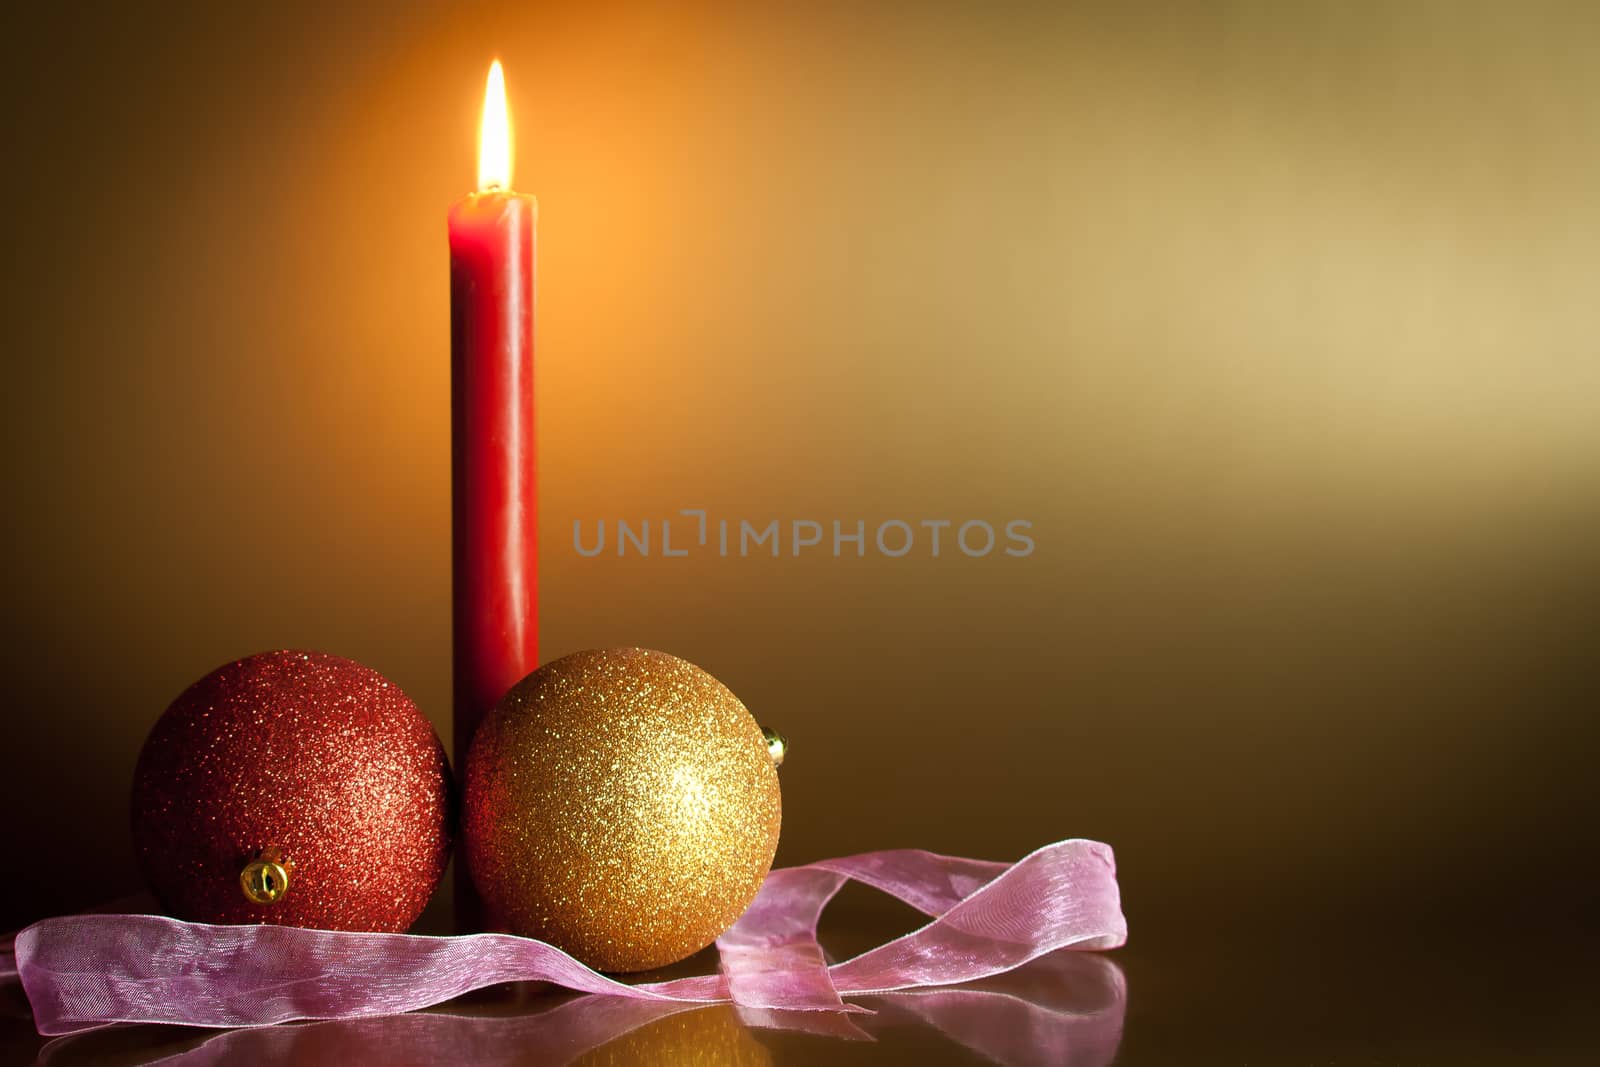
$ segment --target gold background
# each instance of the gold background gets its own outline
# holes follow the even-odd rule
[[[1136,944],[1263,926],[1348,932],[1501,920],[1525,938],[1577,916],[1597,836],[1590,767],[1600,421],[1595,266],[1600,248],[1600,16],[1590,4],[1260,4],[645,6],[584,5],[292,6],[5,16],[6,372],[5,898],[0,928],[135,889],[124,809],[135,755],[149,725],[186,684],[226,660],[270,647],[312,647],[360,659],[401,683],[444,731],[450,722],[447,206],[473,184],[477,109],[488,59],[505,60],[518,139],[517,187],[540,196],[539,379],[544,651],[651,645],[703,664],[791,739],[780,864],[894,845],[1009,859],[1061,836],[1093,836],[1117,847]],[[1033,557],[582,559],[571,547],[572,520],[657,519],[695,506],[731,518],[1033,520]]]

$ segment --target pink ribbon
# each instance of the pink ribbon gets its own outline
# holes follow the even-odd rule
[[[63,1035],[113,1023],[160,1023],[205,1027],[255,1027],[297,1020],[357,1019],[408,1012],[444,1002],[472,990],[507,982],[546,981],[577,991],[670,1005],[731,1002],[758,1022],[761,1013],[800,1011],[862,1012],[841,998],[962,983],[1008,971],[1059,948],[1110,949],[1126,942],[1112,849],[1094,841],[1068,840],[1041,848],[1012,865],[941,856],[915,849],[876,852],[773,871],[745,915],[718,940],[722,973],[633,986],[608,978],[544,942],[501,933],[445,937],[338,932],[277,926],[213,926],[148,915],[81,915],[43,920],[16,934],[13,962],[0,953],[0,975],[14,966],[43,1035]],[[935,918],[915,931],[841,963],[827,965],[815,934],[821,912],[846,879],[876,887]]]
[[[158,1046],[172,1053],[146,1061],[169,1067],[227,1067],[239,1063],[467,1063],[489,1067],[527,1063],[531,1054],[552,1067],[572,1062],[671,1016],[703,1013],[710,1018],[650,1036],[641,1033],[610,1058],[663,1063],[686,1057],[704,1039],[731,1043],[718,1045],[731,1063],[741,1061],[732,1032],[739,1025],[852,1041],[897,1041],[903,1028],[936,1030],[990,1061],[1012,1067],[1105,1067],[1116,1059],[1126,1007],[1125,981],[1116,965],[1101,954],[1061,950],[978,986],[908,991],[866,998],[876,1011],[869,1015],[812,1012],[750,1011],[732,1006],[588,995],[571,998],[540,994],[529,999],[526,1008],[506,1015],[502,1001],[483,1014],[470,1006],[459,1012],[448,1008],[391,1017],[335,1020],[213,1031],[203,1038],[174,1037]],[[91,1062],[127,1045],[100,1030],[54,1038],[39,1052],[38,1065]]]

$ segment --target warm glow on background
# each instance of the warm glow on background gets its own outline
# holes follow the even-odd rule
[[[465,191],[484,55],[517,69],[524,186],[539,193],[537,410],[542,654],[627,645],[655,647],[703,665],[795,746],[783,769],[782,866],[895,845],[1002,860],[1073,834],[1114,844],[1138,951],[1203,938],[1235,969],[1232,936],[1269,929],[1287,959],[1326,930],[1361,930],[1378,957],[1421,922],[1446,945],[1497,916],[1518,922],[1573,909],[1595,859],[1596,623],[1600,616],[1600,320],[1592,284],[1600,253],[1600,5],[1533,17],[1521,5],[1317,4],[538,5],[291,5],[303,14],[71,18],[61,5],[11,5],[47,23],[0,70],[17,81],[0,180],[7,217],[7,572],[5,854],[0,931],[106,898],[105,872],[131,870],[127,789],[145,732],[183,687],[223,662],[264,649],[320,648],[383,671],[452,739],[449,206]],[[725,557],[693,540],[692,508],[734,520],[901,521],[1029,518],[1039,548],[1030,558],[867,554]],[[511,186],[510,145],[484,134],[480,186]],[[616,520],[652,521],[653,555],[616,555]],[[499,64],[490,72],[484,129],[509,131]],[[614,537],[594,559],[572,548],[604,518]],[[1232,1020],[1169,976],[1152,985]],[[1362,1012],[1392,1013],[1377,969]],[[1251,1025],[1273,1025],[1272,1000],[1246,1003]]]
[[[494,60],[488,73],[480,128],[479,147],[478,185],[480,191],[511,188],[512,170],[512,146],[503,69],[499,60]]]

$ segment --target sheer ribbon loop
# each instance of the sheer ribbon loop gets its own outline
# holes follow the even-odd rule
[[[669,1003],[734,1003],[743,1011],[866,1011],[843,997],[958,984],[1010,970],[1058,948],[1109,949],[1125,943],[1127,930],[1109,846],[1076,838],[1046,846],[1010,866],[910,850],[875,852],[773,871],[741,920],[719,938],[720,974],[629,985],[596,972],[550,944],[504,933],[446,937],[341,932],[276,926],[213,926],[148,915],[77,915],[44,920],[17,933],[13,951],[0,950],[0,978],[13,971],[20,978],[41,1035],[62,1035],[115,1023],[159,1023],[204,1027],[248,1027],[311,1019],[354,1019],[407,1012],[441,1003],[475,989],[508,982],[545,981],[581,992]],[[874,886],[934,918],[921,928],[844,962],[828,965],[815,935],[822,910],[848,879]]]

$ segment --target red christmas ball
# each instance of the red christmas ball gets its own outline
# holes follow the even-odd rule
[[[271,923],[314,928],[400,932],[414,923],[442,876],[449,856],[452,822],[450,773],[445,753],[429,722],[401,690],[378,673],[353,661],[316,652],[278,651],[247,657],[213,671],[180,694],[152,729],[138,760],[132,798],[132,826],[137,859],[148,884],[171,913],[186,920],[216,923]]]

